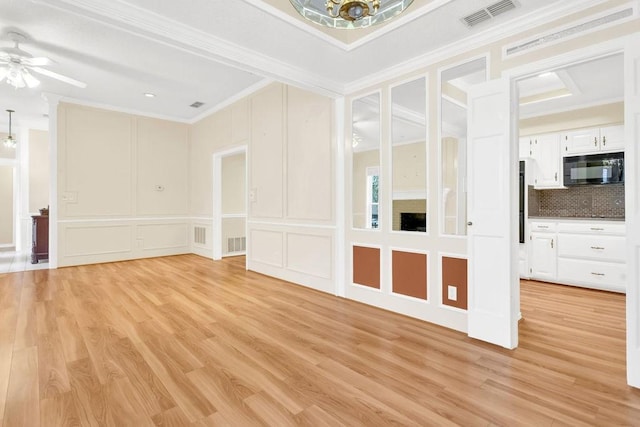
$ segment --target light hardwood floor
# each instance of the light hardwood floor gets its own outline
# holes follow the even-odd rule
[[[473,426],[640,425],[640,390],[630,389],[625,382],[624,295],[530,282],[522,283],[522,314],[519,349],[510,351],[471,340],[464,334],[245,271],[243,257],[217,262],[191,255],[174,257],[0,275],[0,424],[9,427],[66,425],[107,426],[307,425],[312,426],[454,425]]]

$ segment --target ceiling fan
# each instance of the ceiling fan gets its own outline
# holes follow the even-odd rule
[[[46,57],[35,57],[19,47],[19,43],[25,41],[25,36],[16,32],[9,32],[8,36],[14,43],[14,47],[4,48],[0,48],[0,82],[6,79],[8,84],[12,85],[17,89],[27,87],[32,88],[37,87],[41,82],[33,76],[32,72],[70,84],[80,88],[86,88],[86,83],[74,79],[54,72],[42,67],[46,66],[54,62]]]

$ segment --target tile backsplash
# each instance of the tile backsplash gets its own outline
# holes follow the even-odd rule
[[[599,186],[577,186],[564,189],[535,190],[530,186],[528,194],[529,216],[552,217],[590,217],[625,218],[625,202],[624,185],[601,185]]]

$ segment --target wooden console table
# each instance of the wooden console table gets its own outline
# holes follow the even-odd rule
[[[31,263],[35,264],[42,260],[48,260],[49,238],[49,219],[48,215],[38,215],[36,216],[32,216],[32,248]]]

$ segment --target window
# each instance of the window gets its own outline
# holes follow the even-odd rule
[[[366,228],[378,229],[378,224],[379,200],[378,194],[379,182],[379,167],[368,167],[366,170],[366,187],[367,191],[366,204]]]

